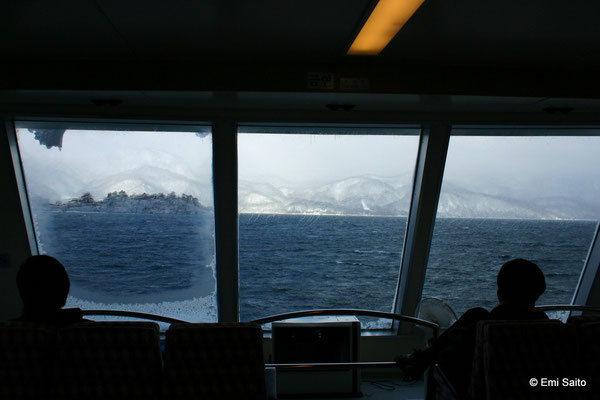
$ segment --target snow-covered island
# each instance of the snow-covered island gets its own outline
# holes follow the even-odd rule
[[[59,211],[100,212],[133,213],[178,214],[196,214],[206,212],[209,208],[202,205],[197,198],[191,195],[183,194],[179,196],[173,192],[167,195],[162,193],[154,194],[150,194],[128,195],[125,191],[108,193],[104,199],[96,201],[89,192],[82,195],[81,197],[64,202],[57,202],[49,206],[54,210]]]

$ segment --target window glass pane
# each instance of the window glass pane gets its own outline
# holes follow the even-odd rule
[[[570,303],[600,215],[600,206],[597,200],[600,195],[600,171],[597,160],[600,149],[600,137],[560,137],[552,136],[530,137],[451,137],[451,138],[423,294],[441,298],[446,301],[460,314],[471,307],[480,306],[490,309],[497,305],[496,288],[496,275],[502,263],[517,257],[529,259],[538,264],[546,276],[547,290],[538,301],[538,305]]]
[[[20,127],[16,131],[40,253],[53,255],[65,265],[71,280],[71,290],[66,307],[124,310],[157,314],[190,321],[216,321],[214,227],[212,185],[212,143],[210,133],[151,131],[121,131],[34,129]]]
[[[343,308],[366,309],[388,312],[392,309],[397,280],[418,144],[418,130],[411,131],[412,135],[370,135],[366,128],[363,135],[344,135],[272,134],[247,133],[238,135],[239,157],[239,248],[241,320],[248,320],[286,312],[323,308]],[[363,326],[388,327],[387,321],[363,322]]]

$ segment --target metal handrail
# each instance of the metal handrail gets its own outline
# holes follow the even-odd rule
[[[412,323],[430,328],[433,332],[434,338],[438,337],[439,325],[429,321],[409,316],[391,313],[359,309],[319,309],[317,310],[309,310],[286,313],[256,319],[250,322],[262,324],[289,319],[311,316],[324,315],[350,315],[355,316],[359,315],[396,320]],[[83,315],[116,316],[137,318],[168,323],[189,323],[191,322],[153,314],[130,311],[116,310],[83,310]]]
[[[169,323],[190,323],[187,321],[181,320],[173,318],[157,315],[145,313],[131,311],[111,310],[83,310],[83,315],[102,315],[115,316],[130,317],[155,321]]]
[[[587,312],[595,312],[600,313],[600,307],[591,306],[575,305],[542,305],[540,306],[536,306],[534,310],[543,311],[573,311],[578,312],[576,311]]]
[[[392,361],[386,361],[384,362],[355,362],[333,363],[285,363],[265,364],[266,369],[270,367],[281,369],[326,369],[349,368],[381,368],[398,367],[397,363]]]
[[[403,315],[369,310],[357,309],[322,309],[318,310],[309,310],[279,314],[256,319],[250,322],[261,324],[288,319],[310,316],[321,315],[359,315],[390,319],[410,322],[428,327],[434,330],[436,336],[439,329],[438,325],[432,322],[414,317]],[[169,323],[191,323],[188,321],[153,314],[130,311],[114,310],[82,310],[83,315],[100,315],[130,317]],[[537,311],[568,311],[595,312],[600,313],[600,307],[576,305],[543,305],[534,307]]]
[[[261,324],[288,319],[310,316],[321,315],[359,315],[382,318],[404,321],[413,323],[431,328],[434,332],[435,337],[437,337],[439,326],[435,323],[414,317],[397,314],[369,310],[355,309],[320,309],[318,310],[309,310],[279,314],[257,319],[249,322]],[[131,311],[117,310],[82,310],[84,316],[89,315],[99,315],[129,317],[156,321],[168,323],[191,323],[188,321],[152,314]]]
[[[373,317],[389,319],[402,321],[424,326],[432,329],[434,334],[434,338],[437,338],[439,329],[439,325],[433,322],[414,317],[399,314],[359,309],[319,309],[315,310],[309,310],[285,313],[264,317],[250,321],[261,325],[267,323],[295,318],[323,315],[348,315],[357,316],[359,315]]]

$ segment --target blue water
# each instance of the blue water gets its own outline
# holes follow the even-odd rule
[[[195,296],[189,289],[200,286],[214,290],[214,283],[212,263],[214,259],[214,224],[212,213],[194,214],[146,214],[91,212],[39,212],[35,218],[39,241],[43,252],[55,256],[65,265],[71,280],[71,294],[76,297],[103,303],[122,303],[153,302],[182,300]],[[198,285],[198,281],[207,283],[207,285]],[[197,298],[207,293],[198,293]]]
[[[249,319],[281,312],[315,308],[360,308],[391,312],[398,276],[406,218],[272,215],[241,215],[240,220],[240,288],[242,318]],[[495,277],[501,264],[516,257],[527,258],[539,264],[546,276],[548,289],[537,304],[569,304],[596,227],[596,222],[578,221],[452,219],[439,219],[436,223],[423,292],[423,296],[438,297],[448,302],[458,314],[474,306],[483,306],[490,309],[497,304]]]
[[[275,215],[241,215],[239,221],[240,307],[243,321],[288,311],[318,308],[360,308],[387,311],[391,310],[397,283],[406,218]],[[72,294],[83,299],[106,303],[173,302],[212,294],[214,290],[214,239],[212,213],[194,215],[63,212],[37,212],[35,219],[42,250],[60,259],[66,266],[72,281]],[[500,265],[511,258],[524,257],[537,262],[546,274],[548,289],[539,302],[545,304],[569,303],[596,226],[595,222],[575,221],[548,221],[441,219],[436,224],[423,295],[445,299],[459,313],[478,304],[490,309],[496,303],[495,276]]]
[[[439,297],[447,301],[459,314],[474,306],[481,306],[490,309],[497,304],[496,287],[496,276],[500,266],[508,260],[519,257],[528,259],[539,265],[546,277],[547,291],[538,299],[538,304],[569,304],[571,300],[596,229],[597,222],[585,221],[459,219],[441,219],[436,222],[424,288],[424,295]]]
[[[244,319],[290,311],[318,308],[360,308],[387,311],[391,310],[398,274],[405,223],[404,219],[392,218],[278,215],[240,215],[240,282],[241,316]]]

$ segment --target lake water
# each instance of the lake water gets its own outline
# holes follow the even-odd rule
[[[72,287],[69,305],[87,308],[123,309],[160,314],[192,321],[216,321],[214,241],[212,214],[141,214],[86,212],[40,211],[33,215],[42,252],[55,256],[65,264],[71,278]],[[239,218],[240,311],[242,321],[284,312],[318,308],[356,308],[391,311],[398,275],[406,218],[279,215],[244,215]],[[527,258],[539,264],[546,276],[548,289],[538,303],[543,304],[569,303],[596,227],[596,222],[580,221],[439,219],[436,224],[423,295],[438,297],[448,302],[459,314],[474,306],[494,307],[495,302],[495,277],[502,262],[517,257]]]

